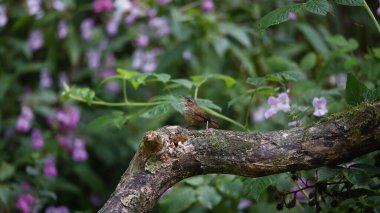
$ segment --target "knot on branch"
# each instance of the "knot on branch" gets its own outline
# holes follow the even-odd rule
[[[162,138],[159,133],[160,132],[154,131],[148,131],[144,136],[143,140],[143,144],[142,148],[143,152],[147,154],[151,154],[159,151],[162,149],[164,145],[163,144]]]

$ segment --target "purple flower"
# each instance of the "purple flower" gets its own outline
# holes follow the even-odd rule
[[[167,19],[163,17],[157,17],[150,19],[148,24],[150,29],[154,32],[154,34],[158,36],[158,37],[162,37],[168,35],[170,32],[170,28]]]
[[[57,171],[55,159],[52,157],[47,157],[46,159],[45,157],[44,166],[44,175],[47,177],[52,177],[57,176],[58,172]]]
[[[94,26],[94,20],[90,18],[86,18],[88,19],[83,20],[80,27],[81,29],[81,38],[86,41],[90,40],[92,37],[92,29]]]
[[[79,110],[75,107],[71,106],[72,107],[69,107],[64,110],[58,110],[56,114],[56,118],[64,128],[73,129],[75,129],[77,126],[78,121],[79,123],[80,118],[80,114]]]
[[[295,13],[290,12],[288,15],[289,20],[294,21],[296,21],[298,18],[297,14]]]
[[[99,13],[103,12],[107,12],[111,11],[113,7],[113,3],[112,0],[95,0],[92,5],[93,11]]]
[[[72,140],[71,136],[67,135],[58,135],[57,138],[57,140],[59,144],[62,148],[68,152],[71,152],[73,148]]]
[[[52,86],[53,82],[51,76],[51,75],[48,69],[44,68],[40,73],[40,80],[39,84],[40,88],[50,88]]]
[[[286,112],[290,110],[289,100],[289,96],[285,93],[282,93],[278,96],[277,101],[278,101],[277,106],[279,110]]]
[[[32,148],[38,150],[42,149],[44,145],[44,141],[43,136],[40,130],[41,129],[33,129],[31,137],[32,137]]]
[[[257,107],[259,108],[254,108],[251,112],[251,119],[254,123],[258,123],[264,121],[265,119],[264,114],[266,110],[265,111],[265,107],[261,106]]]
[[[182,57],[185,61],[186,60],[190,61],[192,58],[193,57],[191,51],[190,50],[186,50],[182,53]]]
[[[132,66],[133,68],[142,70],[144,72],[153,72],[156,68],[158,66],[157,57],[159,53],[159,51],[160,50],[156,49],[149,51],[144,51],[140,49],[137,49],[133,55],[132,64]]]
[[[135,42],[136,46],[141,48],[145,47],[149,45],[149,37],[147,35],[141,34],[140,35],[139,34],[135,40]]]
[[[378,8],[377,9],[377,15],[380,16],[380,7]]]
[[[85,148],[85,144],[83,139],[75,139],[74,144],[74,145],[72,153],[72,159],[76,161],[86,161],[88,158],[88,154]]]
[[[157,0],[157,3],[161,5],[163,5],[167,4],[171,2],[171,0]]]
[[[239,210],[244,210],[249,208],[253,204],[251,200],[243,198],[241,200],[240,198],[237,208]]]
[[[293,127],[298,126],[296,125],[300,122],[296,120],[294,121],[288,122],[288,127]]]
[[[118,29],[120,21],[120,18],[116,17],[113,17],[106,25],[106,30],[109,36],[114,36],[118,33]]]
[[[28,9],[29,15],[37,15],[37,17],[39,17],[43,15],[43,10],[41,8],[41,0],[26,0],[26,4]]]
[[[6,7],[4,5],[0,5],[0,28],[6,25],[8,21],[8,18],[6,12]]]
[[[91,49],[86,52],[87,59],[87,63],[89,68],[92,69],[96,69],[100,66],[101,52],[97,49]]]
[[[25,118],[26,119],[30,120],[34,118],[34,116],[33,112],[31,108],[27,106],[22,106],[21,112],[21,116]]]
[[[269,97],[267,101],[270,106],[271,107],[264,112],[264,116],[267,120],[270,116],[271,117],[277,113],[278,111],[282,111],[286,112],[290,110],[289,100],[289,96],[285,93],[281,93],[277,98],[272,96]]]
[[[66,5],[60,0],[52,0],[52,7],[56,10],[61,12],[65,10],[66,9]]]
[[[329,79],[328,80],[330,84],[335,85],[339,87],[345,88],[347,79],[347,77],[346,73],[340,73],[333,75],[329,76]]]
[[[211,12],[214,10],[214,5],[213,0],[203,0],[201,5],[202,11],[206,13]]]
[[[35,51],[39,49],[43,46],[44,41],[43,40],[43,35],[41,31],[39,30],[32,30],[30,34],[29,33],[28,44],[29,48],[33,51]]]
[[[36,212],[32,210],[32,206],[33,206],[37,203],[37,199],[30,194],[22,194],[18,196],[17,199],[15,206],[16,208],[17,209],[23,213],[31,213]]]
[[[107,67],[113,67],[115,65],[116,61],[115,57],[113,53],[110,53],[106,55],[106,59],[105,64]]]
[[[32,189],[32,187],[30,183],[26,181],[22,181],[20,185],[21,189],[25,191],[31,191]]]
[[[302,192],[303,191],[297,191],[299,190],[298,186],[293,186],[290,191],[291,192],[295,193],[295,197],[297,200],[301,200],[306,199],[306,198]],[[308,186],[308,180],[302,180],[301,179],[297,180],[297,181],[302,188],[304,188]],[[308,195],[311,191],[311,188],[307,189],[305,189],[305,190]]]
[[[31,127],[31,120],[32,120],[34,116],[32,111],[29,107],[25,106],[23,106],[20,114],[17,120],[16,125],[16,129],[17,131],[25,133],[29,131]]]
[[[65,39],[67,36],[69,31],[67,30],[69,30],[67,25],[65,21],[64,20],[60,20],[57,27],[58,28],[57,33],[57,37],[60,39]]]
[[[69,209],[65,206],[59,206],[57,207],[51,206],[45,209],[45,213],[70,213]]]
[[[321,116],[325,115],[328,111],[326,105],[327,103],[325,98],[323,97],[321,97],[319,98],[316,97],[314,98],[312,104],[313,102],[314,111],[313,115],[317,116]]]
[[[154,8],[152,8],[148,10],[148,16],[149,18],[153,18],[156,17],[157,13],[157,10]]]

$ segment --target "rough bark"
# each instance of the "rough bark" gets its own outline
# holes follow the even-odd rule
[[[138,150],[112,195],[99,212],[146,212],[150,211],[162,193],[179,181],[188,177],[201,174],[217,173],[232,174],[253,177],[257,177],[289,171],[295,171],[309,169],[329,165],[337,165],[349,161],[358,156],[380,149],[380,101],[372,104],[367,103],[343,113],[331,116],[319,122],[306,127],[301,127],[285,130],[262,133],[240,132],[210,129],[198,131],[185,129],[178,126],[169,126],[146,133]]]

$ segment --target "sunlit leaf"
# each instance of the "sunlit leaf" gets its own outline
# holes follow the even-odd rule
[[[155,106],[149,109],[142,114],[141,117],[148,118],[153,118],[164,114],[169,111],[170,104],[161,104],[156,106]]]

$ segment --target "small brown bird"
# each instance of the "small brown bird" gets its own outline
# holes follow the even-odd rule
[[[213,128],[219,128],[219,124],[216,120],[212,118],[204,111],[198,106],[195,100],[191,97],[188,96],[184,98],[183,103],[183,115],[186,121],[189,125],[190,126],[199,126],[205,124],[206,124],[206,129],[209,126]]]

